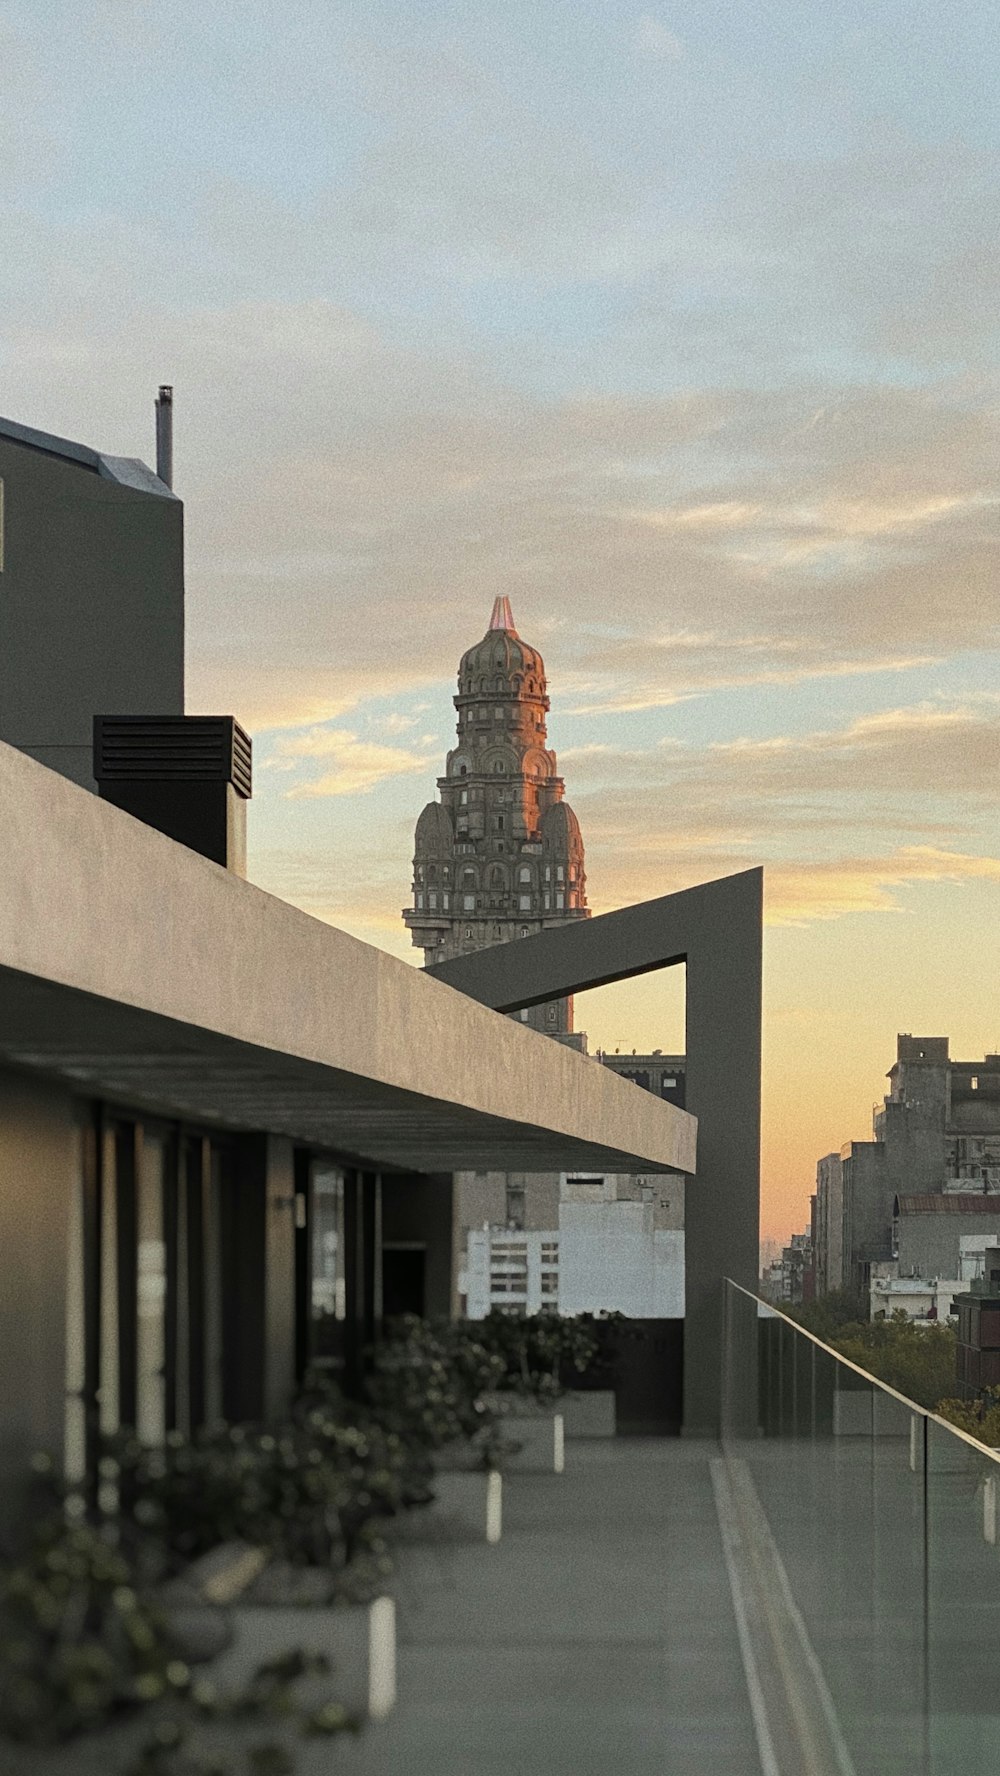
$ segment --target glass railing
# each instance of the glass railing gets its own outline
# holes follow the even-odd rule
[[[725,1482],[749,1576],[747,1591],[765,1597],[757,1615],[763,1713],[766,1723],[769,1667],[775,1691],[803,1690],[787,1712],[801,1740],[816,1740],[815,1768],[852,1776],[967,1776],[1000,1768],[1000,1457],[863,1372],[776,1310],[729,1282],[725,1292],[723,1438]]]

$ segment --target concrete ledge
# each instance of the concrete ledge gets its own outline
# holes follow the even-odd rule
[[[397,1514],[383,1523],[382,1532],[391,1548],[403,1544],[481,1540],[494,1543],[500,1539],[502,1515],[502,1479],[499,1471],[439,1471],[432,1482],[435,1496],[432,1502]]]
[[[500,1445],[498,1465],[506,1471],[563,1473],[565,1468],[565,1427],[562,1412],[554,1409],[527,1412],[512,1412],[505,1415],[499,1425]]]
[[[294,1649],[323,1656],[330,1661],[330,1675],[304,1680],[295,1690],[305,1704],[318,1706],[333,1697],[354,1713],[372,1720],[384,1718],[394,1708],[396,1696],[396,1618],[393,1598],[383,1595],[366,1605],[311,1607],[241,1604],[232,1611],[234,1637],[233,1646],[212,1665],[210,1676],[222,1689],[242,1687],[261,1663]]]
[[[559,1407],[564,1419],[565,1433],[567,1439],[586,1437],[614,1437],[616,1433],[616,1398],[613,1390],[576,1391],[571,1389],[560,1398]]]

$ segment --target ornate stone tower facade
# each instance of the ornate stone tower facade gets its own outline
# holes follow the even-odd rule
[[[486,636],[462,656],[458,671],[457,744],[447,755],[445,775],[437,780],[441,799],[424,807],[416,826],[412,903],[402,917],[429,964],[588,916],[583,844],[578,821],[565,800],[555,753],[547,747],[546,716],[549,707],[543,658],[518,636],[508,598],[496,598]],[[552,1036],[571,1037],[574,1024],[571,999],[532,1008],[522,1019]]]

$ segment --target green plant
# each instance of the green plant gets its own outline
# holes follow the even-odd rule
[[[373,1350],[367,1392],[370,1405],[379,1422],[395,1431],[414,1452],[415,1465],[428,1476],[432,1470],[431,1454],[456,1440],[481,1438],[489,1432],[496,1416],[486,1405],[484,1395],[500,1386],[505,1372],[501,1356],[488,1350],[462,1323],[423,1320],[407,1315],[389,1324],[385,1339]]]
[[[289,1746],[280,1741],[251,1741],[241,1731],[236,1752],[209,1729],[230,1723],[283,1722],[295,1732],[329,1733],[358,1729],[359,1720],[333,1700],[301,1702],[295,1690],[300,1679],[329,1671],[328,1663],[295,1649],[260,1667],[245,1688],[226,1693],[194,1674],[172,1645],[168,1625],[141,1595],[135,1564],[105,1529],[52,1512],[36,1531],[28,1549],[0,1573],[0,1736],[36,1747],[57,1747],[131,1712],[149,1713],[150,1731],[129,1776],[225,1776],[243,1769],[257,1776],[277,1776],[294,1768]]]
[[[190,1439],[172,1435],[163,1449],[150,1449],[126,1433],[110,1442],[102,1465],[106,1476],[117,1479],[125,1511],[137,1537],[158,1540],[177,1559],[190,1559],[227,1540],[242,1540],[297,1561],[321,1563],[329,1560],[340,1536],[339,1515],[349,1499],[350,1483],[345,1462],[331,1463],[319,1443],[287,1428],[275,1433],[253,1427],[231,1426]]]
[[[184,1708],[161,1711],[127,1776],[234,1776],[241,1770],[249,1776],[290,1776],[295,1767],[294,1751],[288,1741],[290,1732],[310,1736],[359,1731],[361,1719],[336,1702],[304,1703],[296,1692],[300,1681],[329,1673],[329,1662],[320,1655],[307,1655],[297,1648],[259,1666],[244,1689],[224,1692],[202,1679],[191,1684]],[[282,1736],[248,1741],[233,1749],[234,1729],[250,1724],[287,1729]]]
[[[917,1404],[932,1409],[955,1385],[956,1336],[953,1328],[943,1322],[912,1322],[900,1309],[890,1318],[844,1326],[833,1342],[833,1348],[863,1369]]]
[[[600,1344],[591,1316],[563,1316],[550,1310],[532,1314],[494,1310],[484,1320],[466,1322],[486,1351],[501,1358],[504,1366],[499,1385],[501,1389],[527,1392],[540,1399],[551,1398],[561,1393],[567,1371],[583,1375],[599,1356]]]
[[[159,1618],[138,1596],[130,1561],[99,1531],[83,1522],[67,1524],[53,1515],[38,1529],[27,1552],[0,1575],[0,1729],[8,1738],[39,1744],[57,1743],[100,1725],[127,1707],[155,1701],[169,1691],[185,1691],[190,1677],[187,1665],[175,1658]]]
[[[1000,1387],[991,1387],[977,1401],[967,1401],[951,1397],[941,1398],[935,1409],[938,1415],[969,1434],[988,1447],[1000,1448]]]

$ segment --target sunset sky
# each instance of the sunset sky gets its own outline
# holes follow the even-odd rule
[[[403,925],[414,825],[451,741],[457,656],[484,632],[495,594],[509,594],[520,632],[544,653],[552,702],[549,730],[585,840],[595,913],[760,862],[766,866],[764,1228],[779,1237],[805,1224],[818,1156],[868,1133],[899,1030],[947,1035],[962,1058],[999,1049],[1000,701],[997,532],[1000,269],[1000,67],[993,0],[765,1],[651,7],[610,0],[238,0],[0,0],[0,412],[115,453],[152,457],[152,400],[159,381],[176,385],[176,484],[187,509],[190,709],[237,713],[256,740],[250,874],[262,885],[413,961]],[[678,984],[655,976],[578,1002],[592,1045],[672,1048],[683,1036]]]

